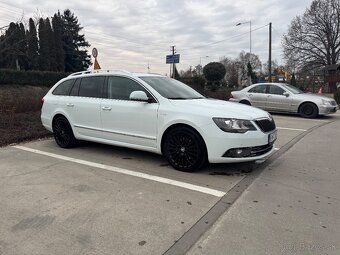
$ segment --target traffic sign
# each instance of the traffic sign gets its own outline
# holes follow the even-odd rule
[[[92,49],[92,54],[94,58],[97,58],[98,54],[98,50],[95,48]]]
[[[167,55],[166,58],[166,64],[180,63],[179,62],[180,58],[180,54],[176,54],[172,55]]]

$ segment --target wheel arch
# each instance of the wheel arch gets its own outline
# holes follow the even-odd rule
[[[318,112],[316,113],[319,114],[319,108],[317,104],[315,102],[311,101],[305,101],[301,103],[300,104],[298,107],[298,111],[296,112],[300,114],[301,112],[301,110],[302,106],[306,104],[307,103],[313,104],[316,108]]]
[[[206,152],[206,155],[208,155],[207,146],[204,138],[200,132],[194,127],[188,124],[184,123],[174,123],[165,129],[165,130],[162,134],[160,144],[160,150],[163,155],[164,155],[163,150],[163,146],[165,139],[166,135],[172,130],[179,127],[185,127],[189,128],[198,134],[201,138],[204,144],[204,148]]]
[[[239,103],[249,105],[251,106],[251,104],[250,100],[246,99],[241,99],[239,102]]]

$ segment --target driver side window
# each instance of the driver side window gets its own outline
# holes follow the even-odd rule
[[[133,91],[144,91],[150,99],[151,95],[146,89],[136,82],[128,78],[116,76],[110,76],[108,77],[107,88],[107,98],[111,99],[128,100],[130,95]]]
[[[284,95],[282,94],[286,91],[285,90],[278,86],[272,85],[270,85],[269,88],[269,94],[280,95]]]

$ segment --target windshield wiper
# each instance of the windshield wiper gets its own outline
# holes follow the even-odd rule
[[[178,97],[168,97],[168,99],[177,100],[184,100],[188,98]]]
[[[205,97],[189,97],[185,98],[181,97],[170,97],[167,99],[178,100],[183,100],[198,99],[202,99]]]

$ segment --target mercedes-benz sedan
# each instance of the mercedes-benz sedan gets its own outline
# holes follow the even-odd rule
[[[188,86],[176,80],[160,75],[140,73],[131,73],[124,71],[88,71],[73,74],[55,84],[43,99],[41,118],[43,125],[49,130],[53,132],[56,143],[61,147],[68,148],[76,145],[77,140],[85,140],[148,151],[164,155],[171,165],[176,169],[184,171],[192,171],[202,168],[207,162],[214,163],[224,163],[254,161],[268,157],[273,151],[277,133],[274,121],[269,113],[253,107],[234,103],[206,98]]]
[[[254,84],[239,91],[232,91],[230,101],[254,106],[270,112],[294,113],[306,118],[314,118],[320,115],[325,115],[335,113],[338,108],[336,101],[334,99],[316,94],[306,93],[291,85],[282,83],[264,83],[260,84]]]

